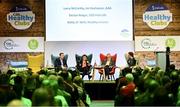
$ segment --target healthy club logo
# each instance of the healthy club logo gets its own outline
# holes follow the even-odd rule
[[[35,39],[31,39],[30,41],[29,39],[28,46],[31,50],[34,50],[38,48],[39,44],[37,40]]]
[[[146,49],[150,49],[153,45],[153,47],[158,45],[154,43],[148,38],[146,38],[142,40],[141,43],[142,48]]]
[[[175,39],[171,38],[168,38],[165,43],[166,45],[166,47],[174,48],[176,46],[176,42]]]
[[[11,9],[9,14],[7,14],[7,20],[15,29],[22,30],[28,29],[32,24],[34,21],[35,23],[35,14],[30,10],[31,9],[25,6],[19,5]]]
[[[167,7],[161,4],[155,3],[157,4],[153,4],[148,7],[143,15],[143,20],[146,24],[147,23],[148,26],[153,29],[158,30],[166,28],[169,24],[171,21],[172,23],[172,12],[171,14]]]
[[[11,50],[15,47],[18,47],[18,45],[14,43],[14,41],[10,39],[8,39],[4,41],[4,48],[7,50]]]

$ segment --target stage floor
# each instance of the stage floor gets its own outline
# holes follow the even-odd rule
[[[112,100],[93,100],[90,105],[90,107],[113,107],[114,105],[114,101]]]
[[[107,80],[109,81],[103,80],[104,81],[100,80],[84,80],[85,85],[86,84],[90,83],[101,84],[106,84],[110,83],[111,84],[116,82],[113,80]]]

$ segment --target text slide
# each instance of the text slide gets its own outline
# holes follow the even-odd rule
[[[132,6],[132,0],[46,0],[46,40],[49,41],[131,41],[133,38],[133,27]]]

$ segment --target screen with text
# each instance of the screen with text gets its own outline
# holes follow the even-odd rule
[[[132,0],[46,0],[46,41],[132,41],[133,39],[133,11],[132,7],[133,3]]]

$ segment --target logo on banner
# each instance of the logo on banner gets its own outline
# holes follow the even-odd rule
[[[37,40],[35,39],[31,39],[30,41],[29,39],[28,46],[31,50],[34,50],[38,48],[39,44]]]
[[[166,45],[166,47],[174,48],[176,45],[176,40],[172,38],[168,38],[165,43]]]
[[[4,41],[4,48],[7,50],[11,50],[15,47],[18,47],[18,45],[14,43],[14,41],[10,39],[8,39]]]
[[[153,4],[148,7],[143,15],[143,20],[146,24],[147,23],[148,26],[153,29],[158,30],[166,28],[169,24],[171,21],[172,23],[172,14],[165,5],[164,5],[157,3],[155,4]]]
[[[152,42],[149,38],[146,38],[142,40],[141,43],[142,48],[146,49],[150,49],[152,47],[157,46],[157,44]]]
[[[22,30],[28,29],[32,24],[33,23],[35,22],[35,14],[26,6],[18,5],[20,6],[15,6],[15,7],[11,9],[9,14],[7,14],[7,20],[15,29]]]
[[[130,34],[128,29],[125,29],[121,30],[120,36],[121,35],[124,37],[129,37],[130,35]]]

